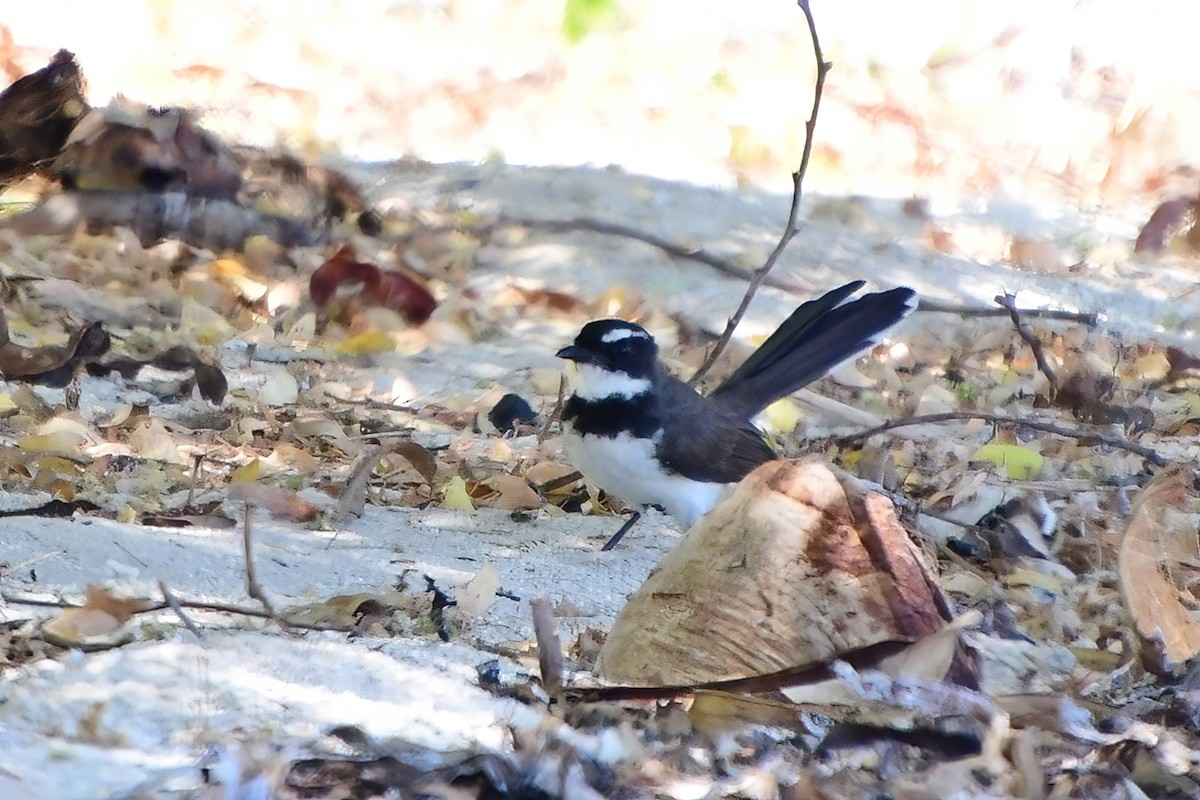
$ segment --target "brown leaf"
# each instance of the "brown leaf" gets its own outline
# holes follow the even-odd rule
[[[318,507],[298,496],[295,492],[279,487],[266,484],[245,482],[230,484],[228,493],[232,498],[266,510],[274,516],[296,522],[307,522],[316,518],[320,511]]]
[[[506,510],[519,510],[540,508],[542,504],[540,496],[532,489],[523,477],[501,474],[488,479],[487,483],[496,490],[496,495],[490,499],[488,505],[494,508]]]
[[[1194,505],[1194,474],[1191,465],[1179,464],[1163,469],[1139,494],[1121,542],[1118,565],[1123,598],[1131,616],[1141,647],[1141,658],[1147,669],[1164,675],[1200,653],[1200,624],[1191,615],[1184,599],[1185,591],[1172,576],[1183,563],[1194,560],[1196,528],[1194,516],[1184,509],[1187,504]]]
[[[59,50],[47,66],[20,78],[0,93],[0,163],[0,185],[7,185],[34,171],[44,171],[47,164],[59,153],[78,118],[87,112],[88,106],[84,96],[84,78],[72,52]]]
[[[159,513],[161,514],[149,514],[142,517],[139,523],[145,526],[176,528],[227,529],[235,526],[237,520],[218,514]]]
[[[64,610],[59,616],[44,625],[42,631],[44,637],[53,644],[66,647],[78,646],[115,632],[135,614],[158,606],[155,602],[145,599],[122,599],[114,597],[102,588],[88,585],[86,603],[81,607]]]
[[[370,306],[382,306],[400,313],[410,324],[420,324],[427,320],[438,304],[420,277],[410,271],[386,271],[373,264],[357,261],[353,247],[346,244],[317,269],[310,278],[310,295],[318,308],[325,308],[337,297],[345,298],[348,293],[355,296],[363,303]]]
[[[222,371],[215,367],[196,361],[194,365],[194,372],[196,381],[201,397],[219,406],[223,401],[228,389],[228,382]]]
[[[1160,253],[1168,247],[1171,239],[1186,227],[1194,226],[1196,210],[1196,197],[1176,197],[1161,204],[1157,207],[1139,233],[1134,246],[1135,252],[1143,252]]]
[[[0,308],[0,374],[6,379],[16,379],[53,387],[64,387],[70,382],[77,364],[100,355],[107,351],[111,343],[108,335],[99,323],[93,323],[70,333],[67,344],[38,347],[26,347],[10,342],[6,316]]]
[[[90,584],[86,590],[86,600],[84,608],[104,611],[121,623],[128,621],[135,614],[155,607],[157,603],[148,599],[138,598],[116,598],[104,589]]]
[[[387,450],[398,454],[405,458],[427,483],[432,484],[437,468],[437,463],[435,458],[429,450],[415,442],[402,440],[388,446]]]

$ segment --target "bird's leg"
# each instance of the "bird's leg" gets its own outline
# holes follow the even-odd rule
[[[620,528],[601,548],[602,551],[608,551],[614,548],[624,536],[637,522],[641,516],[641,511],[634,510],[629,518],[624,522]]]

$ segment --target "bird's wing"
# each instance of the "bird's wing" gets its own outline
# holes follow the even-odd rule
[[[659,405],[656,413],[665,424],[663,437],[657,448],[657,456],[666,469],[689,479],[708,482],[729,483],[738,481],[760,464],[777,457],[761,432],[747,419],[703,397],[677,379],[661,376],[656,382],[655,391]]]

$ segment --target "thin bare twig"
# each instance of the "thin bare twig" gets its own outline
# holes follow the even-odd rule
[[[556,401],[556,402],[551,412],[547,417],[545,422],[538,434],[538,442],[544,441],[549,435],[553,423],[560,418],[564,402],[567,381],[565,374],[561,374]]]
[[[1085,443],[1093,441],[1139,455],[1157,466],[1165,466],[1168,462],[1163,455],[1152,449],[1127,440],[1093,431],[1071,428],[1048,422],[970,411],[957,411],[911,416],[890,420],[872,428],[855,433],[809,440],[813,450],[828,444],[842,445],[853,444],[880,433],[897,428],[916,425],[956,421],[980,420],[996,425],[1022,427],[1075,439]]]
[[[245,517],[243,531],[243,539],[247,592],[250,597],[260,602],[272,620],[277,618],[272,605],[257,580],[252,551],[252,527],[251,523],[252,505],[245,503]]]
[[[790,242],[800,230],[800,209],[804,178],[810,161],[817,118],[826,77],[832,65],[824,60],[814,20],[807,0],[798,0],[798,4],[804,14],[811,38],[816,64],[816,77],[810,114],[805,124],[806,131],[804,148],[799,168],[792,174],[793,186],[792,200],[784,230],[776,246],[763,264],[754,273],[739,306],[729,320],[723,332],[701,366],[690,380],[690,385],[696,385],[705,377],[724,350],[756,293]]]
[[[168,607],[172,610],[185,626],[197,639],[204,640],[204,635],[185,612],[179,601],[170,591],[163,580],[159,580],[158,585]]]
[[[947,313],[965,317],[989,317],[1006,316],[1010,313],[1003,308],[966,306],[941,302],[921,297],[917,311],[929,313]],[[1026,319],[1046,319],[1081,323],[1093,328],[1101,324],[1105,318],[1100,312],[1075,312],[1058,309],[1019,309],[1021,316]]]
[[[549,493],[582,479],[583,474],[576,470],[545,482],[534,487],[534,490],[543,496]]]
[[[1022,322],[1021,313],[1017,308],[1015,296],[1007,292],[1002,295],[998,295],[993,299],[997,304],[1007,311],[1019,336],[1030,348],[1034,356],[1038,368],[1047,379],[1049,383],[1051,397],[1058,392],[1058,381],[1056,373],[1046,359],[1042,343]]]
[[[193,507],[195,491],[204,457],[203,454],[198,453],[193,456],[193,466],[185,505],[188,509]]]
[[[177,600],[178,605],[183,609],[240,615],[253,618],[281,621],[277,615],[260,609],[248,608],[227,604],[195,601]],[[81,604],[58,600],[50,600],[9,593],[0,593],[0,599],[9,604],[60,609],[81,608]],[[282,620],[286,622],[289,627],[309,630],[347,632],[352,631],[352,626],[305,623],[301,621]],[[149,613],[171,609],[170,603],[164,601],[136,610],[134,614]]]

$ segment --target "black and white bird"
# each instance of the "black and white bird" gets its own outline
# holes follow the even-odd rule
[[[620,319],[602,319],[586,324],[571,345],[558,350],[557,356],[575,363],[571,393],[562,410],[563,442],[569,460],[589,481],[633,507],[660,506],[687,528],[714,506],[727,489],[759,465],[777,457],[752,419],[771,403],[816,380],[841,363],[870,348],[917,307],[916,292],[903,287],[846,300],[865,284],[855,280],[801,306],[728,378],[706,397],[668,372],[657,356],[657,346],[652,336],[640,326]],[[614,545],[619,533],[605,547]]]

